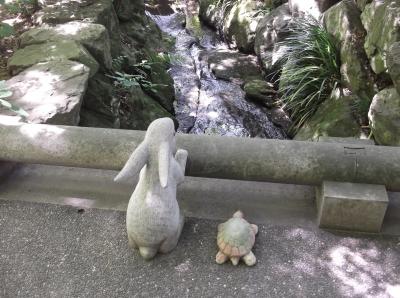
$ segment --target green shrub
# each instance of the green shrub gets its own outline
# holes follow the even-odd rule
[[[0,39],[13,35],[15,31],[14,30],[13,26],[10,25],[6,23],[0,22]]]
[[[31,16],[39,7],[38,2],[37,0],[13,0],[6,3],[1,3],[5,1],[0,0],[0,4],[3,4],[4,8],[10,13],[15,14],[21,14],[25,17]]]
[[[329,98],[331,92],[340,81],[340,66],[338,49],[337,49],[330,36],[318,21],[310,17],[295,18],[289,30],[289,37],[279,43],[281,49],[283,49],[283,56],[281,61],[282,67],[282,72],[279,81],[279,91],[284,108],[288,111],[293,122],[291,129],[291,134],[295,134],[298,130],[316,111],[322,102]]]

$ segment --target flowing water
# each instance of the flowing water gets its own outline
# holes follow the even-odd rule
[[[238,83],[217,79],[210,70],[207,60],[208,56],[217,50],[228,50],[227,45],[218,38],[215,32],[206,27],[202,28],[203,33],[201,38],[194,38],[184,27],[185,15],[179,12],[166,15],[150,15],[158,25],[163,32],[175,38],[176,42],[173,50],[170,54],[172,58],[172,65],[169,71],[174,81],[176,99],[175,106],[176,117],[179,123],[178,132],[198,134],[212,134],[230,136],[272,138],[283,139],[287,137],[282,129],[274,125],[269,119],[267,109],[245,99],[245,94]]]

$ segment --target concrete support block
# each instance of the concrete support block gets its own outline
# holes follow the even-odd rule
[[[324,181],[321,187],[317,188],[316,199],[317,197],[318,221],[319,227],[343,230],[348,230],[364,232],[378,232],[380,231],[389,201],[386,189],[383,185],[364,184]]]

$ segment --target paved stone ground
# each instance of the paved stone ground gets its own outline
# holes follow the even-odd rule
[[[400,237],[394,237],[339,234],[312,228],[302,228],[291,225],[283,226],[261,225],[254,252],[258,259],[257,266],[249,268],[242,264],[236,268],[230,264],[218,265],[213,261],[217,251],[215,242],[217,221],[188,219],[178,246],[171,254],[159,256],[151,262],[144,261],[133,251],[128,248],[125,229],[125,212],[93,209],[81,210],[71,207],[45,204],[0,201],[0,297],[400,297]]]

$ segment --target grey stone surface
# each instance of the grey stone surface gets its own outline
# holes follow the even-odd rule
[[[322,136],[317,139],[313,141],[332,143],[337,143],[350,144],[369,145],[375,145],[375,144],[374,140],[370,139],[361,139],[349,137],[339,138],[341,137],[328,137]]]
[[[26,119],[33,123],[42,123],[66,125],[78,125],[80,119],[79,115],[83,98],[86,91],[89,77],[89,68],[82,64],[71,61],[66,60],[62,61],[53,61],[37,64],[20,73],[6,82],[13,94],[8,100],[17,106],[22,107],[29,115]],[[0,111],[1,114],[9,114],[11,113],[3,107]]]
[[[320,227],[326,228],[357,231],[368,232],[380,232],[389,201],[385,186],[379,185],[348,183],[340,182],[324,181],[321,187],[317,189],[317,195],[318,223]]]
[[[146,262],[127,246],[124,212],[91,209],[81,210],[76,208],[51,205],[0,201],[0,296],[5,297],[215,297],[381,297],[395,296],[399,288],[398,277],[400,273],[400,239],[396,237],[379,237],[333,233],[312,228],[302,228],[296,225],[261,225],[254,249],[259,263],[251,269],[242,264],[237,269],[229,264],[215,265],[217,221],[187,219],[182,237],[175,251],[167,255],[160,255],[151,262]]]

